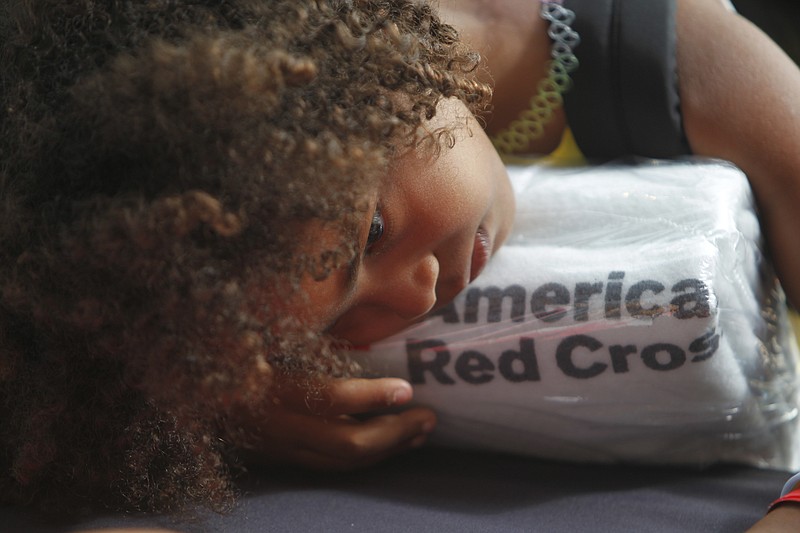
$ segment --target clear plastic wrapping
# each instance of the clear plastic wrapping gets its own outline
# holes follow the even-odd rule
[[[762,248],[762,239],[748,182],[742,172],[725,162],[689,161],[677,163],[643,162],[633,165],[569,168],[540,165],[509,167],[519,206],[514,232],[483,273],[451,303],[417,326],[354,354],[371,373],[407,378],[415,388],[415,402],[433,407],[440,421],[432,439],[442,444],[580,461],[613,461],[701,465],[723,461],[797,470],[797,348],[780,287]]]

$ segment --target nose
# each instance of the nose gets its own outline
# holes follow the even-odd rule
[[[404,320],[412,321],[421,317],[429,312],[435,306],[437,299],[436,292],[440,269],[439,261],[432,253],[385,272],[381,276],[371,280],[370,303],[389,310]]]

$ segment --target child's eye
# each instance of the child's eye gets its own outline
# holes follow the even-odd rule
[[[385,228],[385,223],[380,208],[376,208],[372,218],[367,239],[366,246],[367,251],[380,240],[383,235]]]

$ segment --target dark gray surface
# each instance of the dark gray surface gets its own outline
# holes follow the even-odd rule
[[[243,532],[362,531],[409,532],[432,531],[483,532],[543,531],[548,532],[646,532],[741,532],[763,516],[767,504],[775,498],[789,474],[782,472],[724,465],[702,470],[667,468],[575,465],[496,455],[429,449],[392,460],[376,468],[344,475],[323,475],[290,471],[260,471],[242,482],[244,495],[231,515],[209,515],[195,522],[172,522],[152,517],[93,517],[78,524],[45,526],[10,509],[0,509],[1,531],[52,532],[115,526],[162,526],[188,532]]]

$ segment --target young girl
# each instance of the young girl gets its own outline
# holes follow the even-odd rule
[[[403,380],[340,380],[323,387],[328,375],[347,375],[349,369],[332,355],[332,340],[370,340],[391,333],[457,293],[478,273],[508,232],[514,206],[504,166],[470,112],[484,107],[490,88],[472,79],[477,59],[426,5],[402,0],[368,3],[300,1],[118,2],[33,0],[1,4],[2,75],[0,209],[0,491],[3,501],[74,510],[91,503],[147,509],[174,509],[199,501],[220,509],[231,501],[230,472],[249,451],[260,460],[285,461],[326,468],[355,467],[421,444],[434,425],[433,413],[423,408],[361,422],[345,415],[408,402],[412,391]],[[359,330],[365,315],[376,328]]]

